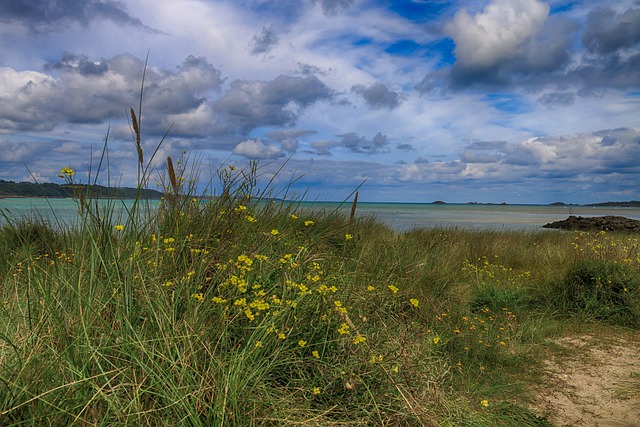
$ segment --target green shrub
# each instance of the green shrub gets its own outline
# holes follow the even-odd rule
[[[640,291],[640,278],[637,271],[630,266],[610,260],[588,260],[580,262],[572,269],[568,273],[559,290],[557,302],[563,309],[592,318],[608,321],[612,323],[631,326],[640,324],[640,309],[638,298]]]

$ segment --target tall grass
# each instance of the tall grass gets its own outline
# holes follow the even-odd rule
[[[227,166],[217,171],[220,191],[212,198],[196,192],[197,177],[190,174],[187,157],[175,162],[167,158],[166,197],[157,209],[141,198],[121,221],[114,215],[115,203],[105,210],[89,194],[77,197],[83,220],[76,228],[54,228],[42,221],[11,221],[0,230],[0,263],[3,267],[0,293],[0,425],[306,425],[413,425],[432,426],[549,425],[527,410],[523,384],[535,376],[536,344],[562,327],[564,319],[599,320],[637,326],[639,291],[637,273],[640,263],[638,241],[625,235],[471,231],[456,229],[415,230],[399,235],[373,220],[343,213],[300,210],[297,201],[271,197],[288,192],[262,180],[261,169],[255,162],[244,169]],[[139,143],[140,186],[151,181]],[[136,142],[141,130],[132,112]],[[601,297],[606,287],[615,298]],[[66,170],[65,179],[75,180],[72,171]]]

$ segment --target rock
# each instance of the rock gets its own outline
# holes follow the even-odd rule
[[[640,221],[620,216],[580,217],[582,216],[569,216],[566,220],[558,221],[543,225],[543,228],[586,231],[607,231],[640,232]]]

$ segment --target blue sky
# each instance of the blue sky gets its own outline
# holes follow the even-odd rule
[[[201,161],[201,181],[207,182],[215,169],[230,163],[239,167],[257,159],[266,179],[286,162],[274,181],[282,186],[296,177],[295,190],[313,200],[344,200],[359,184],[361,201],[428,202],[586,203],[613,200],[640,200],[640,1],[488,0],[433,1],[311,0],[16,0],[0,2],[0,180],[56,182],[61,167],[72,166],[84,183],[109,131],[109,169],[112,180],[122,185],[136,184],[136,154],[126,116],[128,109],[137,105],[145,59],[148,55],[142,122],[143,145],[149,156],[170,126],[170,133],[158,152],[156,174],[161,175],[167,155],[178,159],[183,151]]]

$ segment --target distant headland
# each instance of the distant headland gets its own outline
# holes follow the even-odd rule
[[[569,206],[567,207],[576,206],[599,207],[627,207],[640,208],[640,201],[633,200],[631,201],[623,201],[619,202],[613,201],[585,204],[578,204],[559,202],[561,201],[550,203],[549,206]],[[505,202],[497,203],[466,202],[467,205],[509,205]],[[440,200],[437,200],[430,203],[433,204],[439,204],[441,205],[448,204],[444,201]]]
[[[133,199],[137,197],[142,197],[152,199],[159,199],[165,195],[161,192],[154,190],[125,187],[107,187],[99,185],[67,184],[60,185],[53,183],[37,183],[6,181],[0,179],[0,198],[25,198],[29,197],[66,198],[77,196],[79,191],[85,194],[90,193],[92,198],[104,198]]]

